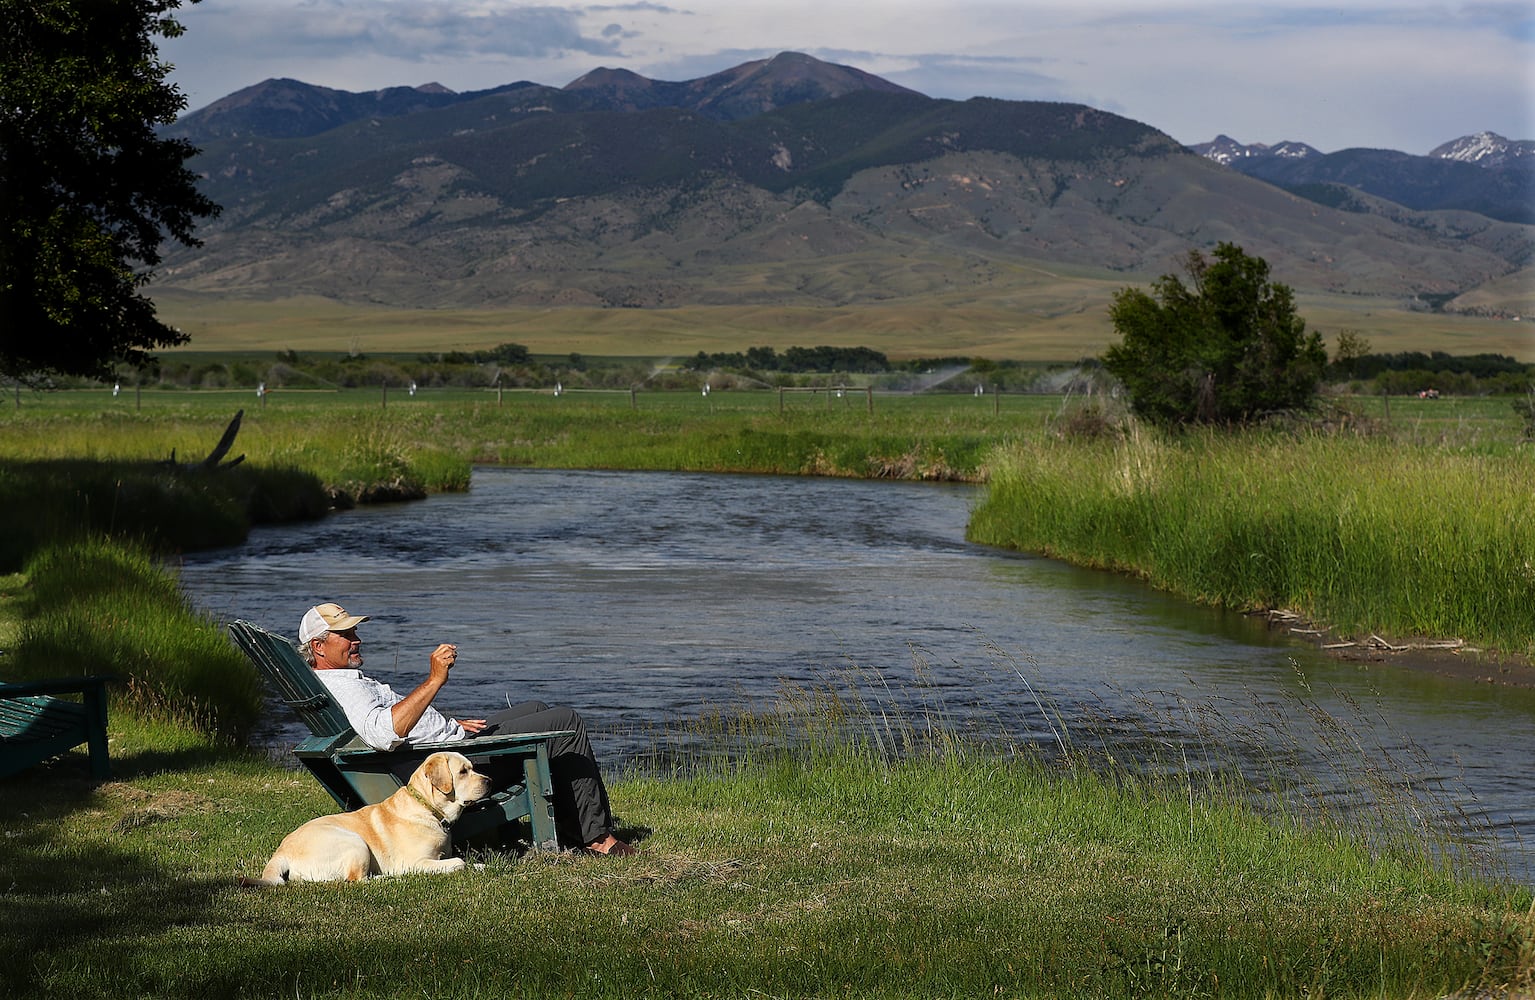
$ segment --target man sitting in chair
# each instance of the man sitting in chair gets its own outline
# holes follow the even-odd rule
[[[350,614],[333,602],[310,607],[300,621],[298,652],[335,699],[362,740],[377,750],[391,750],[414,741],[466,740],[478,735],[573,730],[573,734],[550,741],[550,768],[554,786],[553,812],[561,844],[609,856],[633,855],[634,848],[614,836],[608,797],[582,718],[570,708],[531,701],[512,706],[485,719],[448,719],[430,704],[447,681],[456,659],[456,645],[440,643],[431,654],[428,677],[406,696],[397,695],[389,686],[364,676],[357,627],[370,618]],[[480,768],[496,779],[494,761],[486,761]]]

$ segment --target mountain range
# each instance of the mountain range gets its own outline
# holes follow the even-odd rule
[[[400,306],[500,306],[847,305],[909,301],[1010,303],[1029,282],[1124,275],[1125,282],[1176,269],[1188,250],[1230,240],[1269,260],[1279,278],[1303,290],[1465,306],[1486,301],[1466,294],[1489,283],[1523,288],[1535,255],[1535,226],[1494,214],[1498,184],[1490,185],[1486,206],[1416,207],[1370,180],[1351,187],[1342,170],[1264,177],[1252,164],[1320,164],[1342,154],[1247,154],[1222,165],[1142,123],[1079,104],[930,98],[850,67],[787,53],[688,82],[654,81],[623,70],[598,69],[561,88],[525,82],[460,95],[436,85],[355,94],[287,80],[268,80],[189,114],[167,130],[202,147],[191,165],[224,213],[201,230],[206,246],[169,255],[157,284],[191,291],[257,297],[311,295]],[[1446,156],[1390,155],[1495,177],[1501,169]]]
[[[1495,133],[1481,132],[1441,144],[1424,157],[1390,150],[1355,148],[1325,154],[1302,142],[1287,141],[1271,146],[1262,144],[1244,145],[1222,134],[1212,141],[1189,147],[1192,151],[1251,176],[1265,180],[1317,201],[1338,205],[1347,204],[1351,188],[1418,210],[1467,210],[1508,222],[1535,223],[1535,141],[1511,141]]]

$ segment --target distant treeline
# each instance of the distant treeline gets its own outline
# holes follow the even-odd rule
[[[770,347],[751,347],[744,352],[727,352],[709,353],[700,351],[685,366],[697,371],[729,369],[799,373],[813,372],[824,373],[840,372],[877,374],[891,371],[891,364],[884,353],[865,347],[789,347],[781,355]]]
[[[274,361],[255,358],[187,361],[172,356],[142,369],[122,368],[118,379],[123,385],[156,384],[211,388],[306,388],[417,387],[602,388],[695,389],[709,378],[716,388],[809,384],[830,377],[859,375],[858,383],[892,391],[1001,392],[1061,392],[1069,387],[1102,386],[1101,361],[1088,357],[1059,365],[951,356],[890,361],[882,352],[866,347],[790,347],[780,352],[765,346],[738,352],[700,353],[673,368],[658,370],[651,360],[594,358],[575,353],[562,356],[532,355],[524,344],[504,343],[486,350],[419,354],[414,357],[306,355],[290,350],[278,352]],[[1332,361],[1325,381],[1357,393],[1407,395],[1430,391],[1445,395],[1527,395],[1535,381],[1535,366],[1499,354],[1454,355],[1439,351],[1366,354]]]
[[[1371,354],[1352,359],[1348,362],[1349,374],[1356,378],[1373,378],[1385,372],[1417,371],[1469,375],[1478,378],[1488,378],[1499,375],[1528,376],[1535,372],[1535,367],[1518,361],[1513,357],[1487,353],[1457,356],[1438,351],[1428,353],[1418,352],[1402,352],[1391,354]]]
[[[1524,364],[1509,356],[1488,353],[1458,356],[1436,351],[1364,355],[1351,359],[1335,361],[1331,367],[1329,381],[1352,384],[1356,391],[1393,395],[1409,395],[1429,392],[1446,395],[1518,395],[1528,393],[1535,379],[1535,365]]]
[[[433,355],[424,354],[417,356],[420,363],[467,364],[525,365],[531,362],[531,354],[526,346],[514,343],[504,343],[492,349],[466,352],[456,351]]]

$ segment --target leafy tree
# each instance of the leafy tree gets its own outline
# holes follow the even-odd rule
[[[1371,349],[1369,341],[1357,330],[1349,328],[1339,332],[1333,354],[1333,367],[1345,377],[1356,377],[1360,360],[1370,355]]]
[[[1267,261],[1247,255],[1239,246],[1221,242],[1210,260],[1197,250],[1189,253],[1185,267],[1191,286],[1174,275],[1164,275],[1153,284],[1154,295],[1138,289],[1123,289],[1114,296],[1109,315],[1122,340],[1104,353],[1104,366],[1126,387],[1134,413],[1160,426],[1246,423],[1275,412],[1305,408],[1314,400],[1328,358],[1319,333],[1306,334],[1304,321],[1297,316],[1290,287],[1270,281]]]
[[[186,100],[165,78],[171,67],[159,60],[154,38],[174,38],[184,29],[168,15],[180,6],[180,0],[0,0],[0,374],[26,380],[48,374],[105,376],[115,362],[143,363],[148,349],[185,342],[187,336],[159,321],[153,303],[140,292],[161,260],[160,246],[167,237],[194,247],[194,220],[216,214],[217,206],[200,194],[184,161],[197,151],[187,141],[157,137],[154,125],[172,123]]]

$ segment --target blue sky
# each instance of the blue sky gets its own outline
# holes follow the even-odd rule
[[[1485,129],[1516,139],[1535,139],[1535,2],[1405,3],[1382,0],[1289,0],[1266,4],[1124,0],[1034,3],[1027,0],[773,0],[691,0],[553,5],[500,0],[205,0],[178,13],[187,33],[160,46],[192,110],[268,77],[287,77],[349,91],[436,82],[460,92],[526,80],[560,87],[597,66],[625,68],[655,79],[687,80],[790,49],[851,65],[935,97],[1073,101],[1143,121],[1188,144],[1227,134],[1245,143],[1302,140],[1326,152],[1357,145],[1423,154],[1442,142]]]

